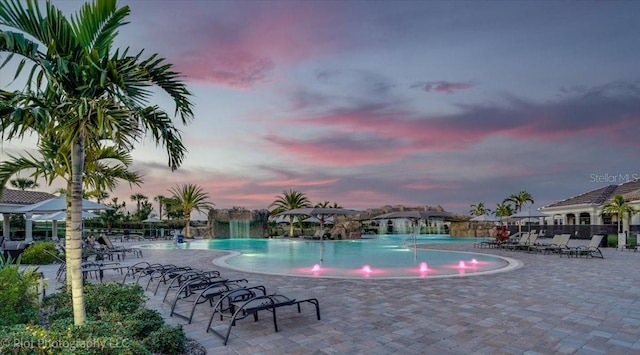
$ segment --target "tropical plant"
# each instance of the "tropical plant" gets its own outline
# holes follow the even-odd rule
[[[163,209],[165,196],[161,195],[158,195],[154,197],[154,201],[158,203],[158,218],[161,219],[162,219],[163,215]]]
[[[106,226],[108,231],[112,231],[111,230],[114,224],[118,221],[123,219],[126,205],[124,201],[120,203],[117,197],[113,197],[111,201],[105,205],[112,208],[99,212],[99,216],[102,221]]]
[[[513,208],[510,204],[502,203],[501,204],[497,204],[496,207],[495,213],[496,217],[500,217],[503,218],[508,217],[514,214],[514,212]]]
[[[11,186],[20,190],[23,190],[35,188],[39,187],[39,184],[34,180],[26,178],[18,178],[20,177],[10,180],[10,182]]]
[[[528,202],[532,204],[535,203],[530,193],[525,191],[520,191],[519,193],[510,195],[510,196],[503,201],[503,203],[510,202],[514,204],[514,209],[518,212],[522,211],[523,206]]]
[[[9,57],[0,66],[0,70],[17,55],[20,59],[14,78],[20,78],[27,62],[32,64],[23,89],[15,91],[0,90],[0,127],[4,140],[21,138],[28,134],[57,136],[70,149],[72,180],[68,202],[70,213],[71,234],[66,237],[68,275],[71,279],[73,297],[74,323],[81,326],[85,320],[81,268],[82,203],[86,145],[98,146],[98,141],[105,139],[113,140],[117,146],[129,149],[145,134],[151,134],[156,142],[165,146],[169,157],[169,165],[172,170],[180,167],[186,151],[179,132],[166,112],[157,106],[148,105],[153,86],[158,87],[172,98],[176,106],[175,111],[184,125],[189,123],[193,116],[190,94],[170,65],[154,54],[144,59],[142,51],[132,55],[128,49],[112,51],[115,39],[130,12],[128,5],[118,8],[115,0],[98,0],[83,5],[80,11],[68,18],[50,2],[46,2],[44,12],[40,8],[40,1],[26,0],[26,8],[19,0],[0,0],[0,51],[9,53]]]
[[[183,215],[180,205],[180,201],[177,199],[173,197],[167,197],[163,199],[163,200],[165,208],[165,215],[169,220],[177,219],[181,218]]]
[[[131,196],[131,200],[135,202],[136,202],[136,211],[135,215],[138,221],[142,221],[141,214],[141,206],[143,202],[148,202],[148,197],[140,193],[136,193]]]
[[[214,204],[206,200],[209,198],[209,194],[197,185],[189,183],[173,187],[169,190],[172,194],[172,198],[176,199],[182,211],[183,217],[185,220],[185,235],[187,238],[191,238],[190,225],[191,217],[191,213],[195,211],[203,213],[208,212],[209,209],[213,208]]]
[[[272,202],[269,208],[273,208],[271,211],[271,215],[275,215],[292,209],[301,208],[311,207],[311,203],[308,197],[302,192],[292,189],[283,191],[282,196],[276,196],[276,200]],[[293,237],[294,227],[294,216],[289,214],[289,225],[290,227],[289,236]]]
[[[322,208],[343,208],[336,202],[334,202],[332,203],[328,201],[323,201],[318,203],[313,207]]]
[[[477,204],[471,204],[470,207],[471,208],[470,213],[473,216],[481,216],[486,215],[491,213],[490,209],[485,208],[485,203],[481,202]]]
[[[612,200],[603,205],[602,214],[615,214],[617,217],[617,227],[618,233],[622,233],[621,223],[623,218],[629,219],[634,215],[640,212],[640,211],[634,207],[621,195],[615,195]]]

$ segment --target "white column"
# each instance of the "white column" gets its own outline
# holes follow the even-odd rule
[[[53,220],[52,223],[52,240],[55,241],[59,241],[59,239],[57,235],[57,220]]]
[[[32,213],[30,212],[26,212],[25,215],[25,221],[26,219],[25,226],[25,242],[31,242],[33,241],[32,228],[32,222],[31,217],[32,219]]]

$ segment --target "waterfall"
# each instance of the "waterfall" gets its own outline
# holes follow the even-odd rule
[[[229,220],[229,230],[230,238],[250,238],[250,220]]]

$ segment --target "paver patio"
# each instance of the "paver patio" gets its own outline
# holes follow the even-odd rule
[[[297,313],[295,306],[278,309],[279,332],[275,333],[270,319],[266,312],[256,324],[250,318],[240,321],[233,329],[227,347],[218,336],[204,332],[212,309],[206,304],[198,306],[195,320],[191,325],[179,318],[169,316],[170,306],[162,302],[163,292],[155,296],[148,290],[148,307],[159,310],[171,325],[183,324],[187,336],[198,340],[211,354],[430,354],[640,354],[640,253],[603,249],[604,259],[571,258],[494,249],[473,249],[473,243],[425,244],[427,248],[476,252],[506,256],[520,260],[524,266],[513,271],[489,275],[433,279],[376,280],[372,279],[346,280],[267,275],[241,272],[214,266],[211,261],[225,252],[194,250],[144,250],[144,258],[127,260],[189,265],[201,269],[218,269],[227,278],[243,278],[266,285],[267,291],[315,297],[320,301],[322,320],[317,321],[311,305],[303,305],[302,313]],[[43,268],[50,281],[50,289],[59,285],[50,274],[54,268]],[[120,281],[122,277],[110,271],[104,278]]]

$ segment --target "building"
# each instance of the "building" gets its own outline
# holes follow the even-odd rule
[[[640,178],[617,185],[607,185],[564,200],[558,201],[539,209],[548,216],[544,221],[547,229],[547,234],[555,234],[556,231],[577,233],[581,237],[590,237],[594,234],[601,233],[616,233],[618,221],[616,215],[601,214],[603,207],[617,195],[622,195],[631,205],[640,211]],[[630,219],[622,217],[622,230],[628,233],[640,233],[640,213],[633,215]]]
[[[17,209],[56,197],[53,195],[45,192],[9,189],[5,188],[0,199],[0,213],[3,217],[3,231],[2,235],[5,240],[9,240],[11,235],[10,224],[10,216],[13,214],[23,214],[27,215],[27,213],[21,212],[17,212]],[[27,224],[27,228],[31,227],[30,220]],[[26,234],[30,236],[31,234],[30,229]]]

